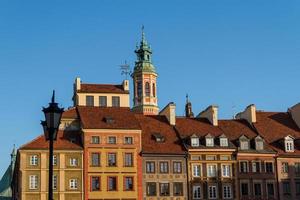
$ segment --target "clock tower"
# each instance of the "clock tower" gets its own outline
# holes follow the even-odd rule
[[[142,39],[139,46],[138,45],[135,51],[137,57],[137,61],[135,62],[135,66],[132,75],[134,87],[133,111],[147,115],[157,115],[159,111],[157,97],[157,75],[156,70],[153,64],[151,59],[152,55],[152,51],[146,40],[144,31],[144,27],[142,27]]]

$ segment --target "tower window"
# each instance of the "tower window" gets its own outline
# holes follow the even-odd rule
[[[145,85],[145,93],[148,98],[150,95],[150,86],[149,82],[146,82]]]
[[[155,83],[153,83],[152,86],[152,92],[154,98],[156,95],[156,90]]]
[[[142,84],[143,83],[139,82],[137,84],[137,94],[140,98],[142,95]]]

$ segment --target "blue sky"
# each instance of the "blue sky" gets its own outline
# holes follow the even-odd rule
[[[9,163],[9,155],[14,143],[19,146],[29,141],[43,132],[39,123],[43,116],[40,108],[49,102],[52,89],[56,89],[58,101],[65,107],[71,106],[72,86],[75,76],[80,76],[84,82],[103,83],[120,83],[123,78],[118,67],[126,60],[133,66],[135,58],[134,49],[141,36],[141,25],[145,26],[146,36],[153,49],[153,60],[159,74],[158,85],[159,104],[161,108],[172,100],[177,104],[177,114],[181,116],[184,112],[185,94],[188,93],[193,104],[194,113],[197,114],[211,104],[219,104],[220,118],[231,118],[233,114],[244,109],[248,104],[255,103],[258,109],[277,111],[286,111],[288,107],[300,101],[299,83],[300,67],[300,3],[296,1],[257,0],[245,1],[218,0],[186,1],[95,1],[22,1],[2,0],[0,4],[0,87],[1,94],[0,103],[0,131],[2,143],[0,147],[0,177]]]

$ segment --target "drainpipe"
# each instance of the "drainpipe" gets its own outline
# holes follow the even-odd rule
[[[280,189],[279,185],[280,181],[279,183],[278,169],[278,159],[277,161],[278,156],[275,157],[276,170],[276,174],[275,172],[277,183],[277,199],[279,200],[280,199],[280,195],[279,191]]]

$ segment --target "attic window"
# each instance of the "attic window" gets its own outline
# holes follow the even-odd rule
[[[228,139],[224,137],[225,138],[220,138],[220,146],[223,147],[227,147],[228,145]]]
[[[152,135],[156,141],[157,142],[164,142],[165,141],[165,137],[159,133],[156,133]]]
[[[213,147],[214,145],[214,137],[212,135],[208,134],[205,138],[207,148],[208,147]]]
[[[249,139],[245,136],[244,135],[240,137],[239,141],[240,145],[240,149],[243,150],[248,150],[249,148]]]
[[[258,135],[255,139],[255,146],[256,150],[263,150],[264,148],[263,139],[259,136]]]
[[[109,124],[115,123],[114,122],[114,118],[113,117],[107,116],[108,117],[104,117],[104,121]]]
[[[288,152],[294,152],[294,139],[290,136],[288,136],[284,138],[285,151]]]
[[[191,137],[191,146],[194,147],[198,147],[199,145],[199,138],[197,137]]]

